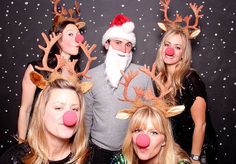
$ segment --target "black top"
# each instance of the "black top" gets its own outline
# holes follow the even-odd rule
[[[171,118],[172,125],[174,137],[176,142],[190,155],[192,146],[192,139],[194,128],[194,124],[193,120],[191,116],[191,112],[190,110],[197,96],[202,97],[207,103],[207,95],[206,91],[205,86],[199,75],[194,71],[192,71],[184,78],[182,83],[183,85],[182,93],[181,94],[178,90],[176,97],[177,104],[180,105],[184,104],[185,106],[185,111],[180,114]],[[213,144],[213,140],[211,138],[209,141],[209,137],[212,138],[214,133],[213,129],[209,121],[208,112],[206,112],[206,121],[207,123],[205,140],[204,143],[202,153],[206,154],[207,149],[214,147],[212,144]],[[208,136],[212,134],[212,137]]]
[[[4,153],[0,158],[0,163],[3,164],[24,164],[24,162],[22,162],[22,158],[26,157],[26,156],[31,154],[32,153],[31,149],[29,145],[25,143],[21,143],[23,144],[18,144],[13,146]],[[56,161],[49,161],[49,164],[64,164],[70,160],[71,154],[69,154],[66,158]]]

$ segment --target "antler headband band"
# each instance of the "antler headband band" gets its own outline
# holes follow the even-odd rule
[[[120,83],[124,86],[123,97],[125,98],[120,100],[123,101],[131,102],[132,106],[130,109],[123,109],[118,112],[116,116],[117,118],[122,119],[126,119],[132,116],[136,111],[142,107],[146,106],[150,106],[155,107],[156,110],[160,110],[164,115],[166,118],[171,117],[179,114],[184,111],[184,105],[174,106],[169,106],[163,99],[164,96],[168,93],[169,93],[169,90],[165,90],[165,87],[161,86],[161,90],[160,95],[159,97],[156,97],[153,93],[151,89],[146,90],[146,91],[139,87],[133,87],[135,92],[136,96],[134,99],[130,99],[127,95],[128,91],[128,87],[130,83],[138,74],[138,72],[129,72],[126,76],[122,70],[121,72],[126,82],[122,83]],[[152,78],[155,82],[159,84],[157,80],[159,77],[155,75],[155,70],[156,66],[157,65],[153,64],[152,69],[151,71],[150,68],[145,66],[140,68],[140,71],[144,72],[144,73]],[[145,110],[145,108],[142,109]]]
[[[75,23],[79,29],[83,28],[85,26],[85,22],[81,21],[79,17],[80,16],[80,12],[79,8],[80,6],[77,0],[74,1],[75,9],[69,8],[67,11],[63,6],[59,7],[61,8],[60,12],[58,9],[58,5],[61,0],[51,0],[54,4],[54,10],[53,14],[55,14],[54,19],[54,27],[56,27],[61,23],[65,21],[71,21]]]
[[[182,29],[185,34],[191,39],[197,37],[201,30],[198,28],[199,18],[201,18],[204,16],[200,14],[200,12],[203,7],[203,5],[197,6],[196,3],[192,4],[191,2],[189,5],[192,10],[193,10],[195,17],[195,21],[193,25],[190,25],[190,21],[192,17],[191,15],[188,15],[184,17],[184,18],[176,12],[176,19],[173,21],[168,18],[168,16],[167,12],[169,8],[170,0],[161,0],[160,3],[163,7],[161,10],[164,14],[164,22],[162,23],[158,22],[158,25],[162,30],[167,31],[171,29]],[[179,24],[183,22],[185,22],[186,26],[182,26]]]

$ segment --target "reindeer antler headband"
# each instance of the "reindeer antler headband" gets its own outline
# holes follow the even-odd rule
[[[54,27],[56,27],[61,23],[65,21],[71,21],[75,23],[79,29],[83,28],[85,26],[85,22],[81,21],[79,17],[80,16],[80,12],[79,8],[80,6],[77,0],[74,1],[75,9],[70,8],[66,10],[63,6],[59,7],[61,8],[60,12],[58,9],[58,5],[61,0],[51,0],[54,4],[54,10],[53,14],[55,14],[54,19]]]
[[[59,55],[56,54],[57,62],[57,66],[54,68],[50,68],[47,63],[49,53],[52,47],[57,41],[61,36],[62,34],[50,36],[50,41],[47,37],[45,33],[42,33],[42,37],[43,37],[46,43],[46,47],[39,45],[39,48],[43,50],[44,51],[44,55],[42,61],[42,67],[36,66],[35,67],[36,69],[45,71],[50,72],[49,78],[45,79],[42,75],[34,71],[30,74],[31,81],[37,86],[42,89],[44,89],[47,85],[50,82],[60,78],[65,79],[73,83],[77,87],[84,93],[88,91],[92,86],[92,83],[88,82],[80,82],[79,77],[83,76],[89,78],[86,74],[88,71],[91,64],[95,59],[96,61],[96,57],[91,57],[91,55],[92,51],[97,47],[94,43],[89,49],[89,47],[86,41],[84,43],[80,43],[80,45],[79,45],[88,59],[87,63],[84,70],[81,72],[76,72],[74,69],[76,63],[79,60],[67,61]],[[68,70],[69,74],[70,75],[64,76],[59,70],[63,67],[64,67]]]
[[[169,6],[170,0],[161,0],[160,2],[162,7],[164,8],[160,10],[163,11],[164,15],[164,22],[162,23],[159,22],[158,25],[162,30],[167,31],[171,29],[182,29],[185,34],[191,39],[197,37],[200,32],[200,29],[198,28],[199,18],[202,18],[203,15],[200,14],[200,12],[203,7],[203,5],[200,5],[199,7],[194,3],[195,4],[190,3],[189,5],[192,10],[193,10],[195,17],[195,21],[193,25],[190,25],[190,21],[192,17],[191,15],[188,15],[184,17],[184,18],[176,12],[176,19],[173,21],[168,18],[168,16],[167,12],[169,8]],[[182,26],[179,24],[183,22],[187,25],[183,26]]]
[[[146,90],[146,91],[139,87],[134,87],[134,89],[136,96],[134,99],[130,99],[127,95],[128,91],[128,87],[130,83],[138,74],[138,72],[130,72],[126,75],[121,71],[122,74],[125,80],[125,82],[120,84],[124,85],[123,97],[125,98],[119,100],[124,101],[131,102],[132,106],[130,109],[123,109],[118,112],[116,116],[117,118],[122,119],[126,119],[133,116],[133,115],[136,111],[142,107],[146,106],[150,106],[155,107],[156,110],[160,110],[164,115],[166,117],[171,117],[179,114],[184,111],[184,105],[174,106],[169,106],[163,99],[164,96],[168,93],[169,93],[169,90],[166,90],[164,86],[160,86],[160,91],[161,89],[160,96],[156,97],[153,93],[151,89]],[[144,73],[152,78],[155,82],[159,84],[158,78],[158,74],[156,77],[155,72],[156,65],[154,64],[153,63],[152,70],[150,70],[150,68],[145,66],[140,68],[140,71],[144,72]],[[145,108],[141,109],[145,111]]]

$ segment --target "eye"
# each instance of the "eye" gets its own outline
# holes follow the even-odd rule
[[[64,108],[60,107],[56,107],[53,109],[58,110],[62,110]]]
[[[164,46],[167,47],[171,45],[169,43],[165,43]]]
[[[151,131],[150,134],[153,135],[157,135],[160,134],[156,131]]]
[[[80,108],[78,107],[76,108],[71,109],[74,111],[80,111]]]
[[[128,43],[127,42],[126,47],[130,47],[128,48],[132,47],[132,43]]]
[[[122,44],[121,43],[121,41],[118,40],[114,42],[117,44],[118,45]]]
[[[72,33],[68,33],[69,36],[74,36],[74,34]]]
[[[181,50],[181,47],[176,47],[177,50]]]
[[[135,133],[139,133],[143,130],[139,129],[136,129],[132,132]]]

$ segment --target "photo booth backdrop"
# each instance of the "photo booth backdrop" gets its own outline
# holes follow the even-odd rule
[[[204,5],[202,13],[205,16],[200,21],[201,32],[197,39],[192,41],[193,49],[193,67],[197,69],[202,78],[205,83],[208,94],[208,111],[216,134],[218,151],[217,149],[216,163],[235,163],[236,159],[234,151],[236,144],[236,121],[235,100],[236,76],[235,72],[236,48],[235,44],[236,40],[236,0],[223,1],[209,0],[204,1],[198,0],[171,0],[168,16],[174,20],[176,11],[183,16],[193,14],[191,9],[187,6],[190,2]],[[51,26],[53,6],[49,0],[12,0],[8,1],[1,1],[1,13],[0,36],[1,40],[0,49],[0,76],[1,80],[0,91],[0,155],[12,145],[16,143],[14,136],[17,132],[17,120],[21,97],[21,81],[28,62],[41,58],[41,52],[37,44],[45,45],[41,35],[43,31],[47,33]],[[163,33],[157,25],[163,18],[163,14],[160,10],[159,0],[80,0],[80,5],[81,17],[86,23],[86,27],[82,32],[90,45],[94,43],[98,45],[92,55],[99,58],[91,65],[94,67],[104,61],[104,52],[101,43],[102,36],[108,28],[108,24],[116,14],[123,13],[130,17],[135,24],[135,30],[137,37],[137,44],[133,58],[134,63],[151,65],[155,59],[157,50]],[[60,4],[69,7],[73,7],[73,0],[62,0]],[[82,68],[87,60],[82,56],[80,60]]]

